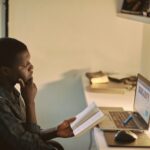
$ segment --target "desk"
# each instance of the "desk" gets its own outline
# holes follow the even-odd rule
[[[100,93],[96,93],[88,92],[85,87],[86,87],[87,84],[85,82],[87,81],[84,81],[84,91],[87,104],[91,104],[89,103],[94,102],[98,105],[97,106],[115,107],[122,107],[126,110],[133,110],[134,96],[134,90],[132,91],[125,92],[124,94],[120,94]],[[97,148],[99,150],[136,150],[134,149],[138,150],[137,148],[130,148],[112,147],[108,147],[106,142],[102,131],[98,128],[94,128],[94,137],[96,142]],[[144,150],[147,148],[140,148],[139,150]],[[149,130],[148,132],[147,130],[147,134],[150,134]]]

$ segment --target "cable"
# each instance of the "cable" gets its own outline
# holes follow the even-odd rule
[[[89,150],[93,149],[92,148],[93,140],[93,133],[94,129],[91,129],[90,132],[90,143],[88,149]]]

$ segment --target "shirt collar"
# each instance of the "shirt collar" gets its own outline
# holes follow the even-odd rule
[[[8,90],[1,86],[0,87],[0,97],[4,98],[8,100],[12,99],[10,100],[14,103],[18,102],[17,101],[18,98],[19,100],[20,94],[16,88],[13,89],[13,91],[15,98],[8,92]]]

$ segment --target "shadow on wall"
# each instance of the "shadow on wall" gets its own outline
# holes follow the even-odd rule
[[[64,78],[58,81],[53,82],[46,85],[38,92],[37,99],[37,108],[38,122],[42,127],[43,128],[48,128],[53,127],[57,125],[64,120],[74,116],[80,112],[86,107],[85,98],[83,90],[81,76],[83,72],[84,71],[79,70],[75,71],[76,70],[72,71],[71,71],[64,73]],[[65,150],[87,150],[90,142],[90,137],[89,132],[80,137],[66,138],[68,139],[57,138],[56,140],[58,141],[64,146]]]

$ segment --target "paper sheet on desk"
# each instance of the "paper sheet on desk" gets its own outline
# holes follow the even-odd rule
[[[132,86],[125,84],[121,83],[109,82],[110,83],[100,84],[91,84],[86,87],[87,91],[91,92],[95,92],[108,93],[124,94],[128,89],[132,88]]]
[[[145,131],[145,132],[150,139],[150,127],[148,131]]]

